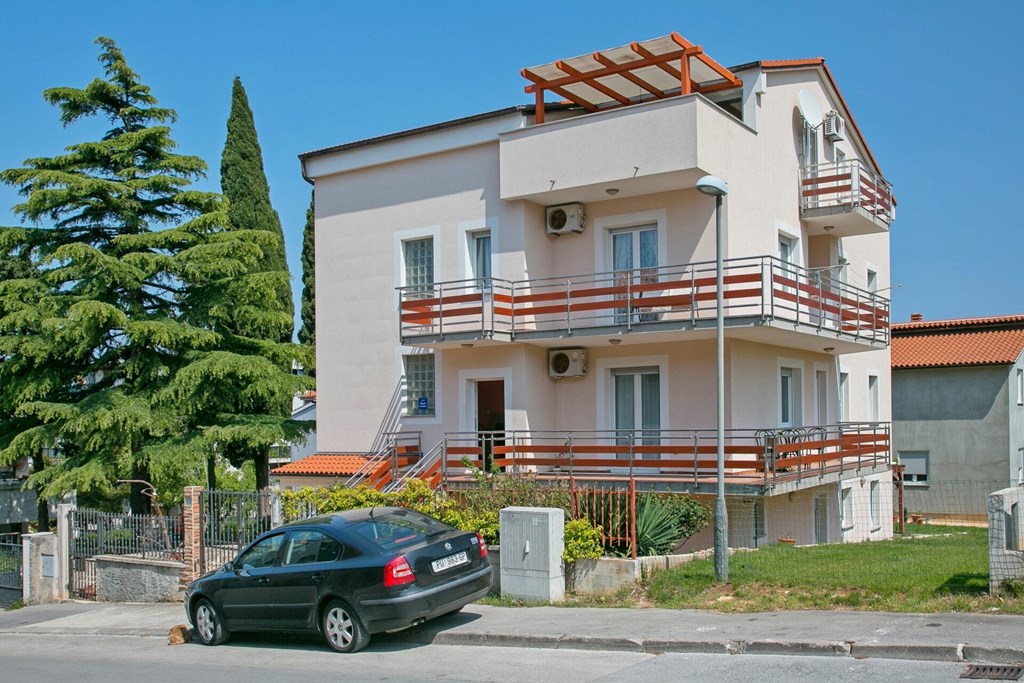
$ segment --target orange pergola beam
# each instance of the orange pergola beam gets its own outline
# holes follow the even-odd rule
[[[602,84],[590,76],[560,60],[555,63],[556,67],[565,73],[575,77],[581,82],[601,92],[624,105],[629,104],[630,100],[626,97],[610,88]]]
[[[591,111],[596,111],[600,108],[594,103],[564,88],[568,85],[584,84],[602,93],[622,106],[626,106],[632,102],[627,96],[602,83],[598,79],[614,75],[620,76],[660,99],[669,96],[667,91],[659,89],[638,76],[634,72],[645,67],[656,66],[680,82],[680,95],[695,92],[708,93],[742,86],[742,81],[723,66],[705,54],[700,46],[696,46],[674,31],[669,37],[680,49],[656,55],[638,42],[631,43],[630,47],[641,59],[619,64],[599,52],[592,53],[592,58],[604,68],[583,72],[571,66],[561,59],[552,65],[566,75],[560,78],[548,79],[533,72],[528,68],[521,69],[521,75],[532,83],[524,88],[525,92],[535,94],[535,122],[542,123],[544,119],[544,91],[549,90]],[[696,58],[722,78],[722,82],[703,85],[693,80],[690,67],[690,58]],[[680,69],[676,69],[669,63],[678,59]]]
[[[630,71],[626,71],[619,74],[623,77],[653,95],[657,98],[661,99],[666,97],[665,93]],[[617,66],[615,62],[599,52],[595,52],[592,56],[598,62],[607,67]]]

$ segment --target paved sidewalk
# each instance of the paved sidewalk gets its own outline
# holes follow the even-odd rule
[[[817,611],[726,614],[688,610],[573,608],[544,607],[506,608],[473,604],[460,613],[432,621],[415,628],[379,637],[394,642],[652,652],[687,652],[745,654],[795,654],[995,663],[1001,664],[1024,663],[1024,616],[969,614],[907,614]],[[166,637],[171,626],[186,622],[182,604],[122,604],[69,602],[64,604],[35,606],[0,613],[0,634],[104,635]]]

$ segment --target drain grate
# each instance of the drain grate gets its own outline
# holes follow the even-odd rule
[[[970,665],[958,676],[962,679],[992,680],[1015,681],[1020,680],[1024,674],[1024,666],[1020,665],[983,665]]]

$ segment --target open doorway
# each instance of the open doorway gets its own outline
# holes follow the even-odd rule
[[[485,471],[489,471],[493,462],[494,447],[504,445],[505,415],[504,382],[503,378],[493,380],[478,380],[474,382],[476,390],[476,412],[475,421],[479,443],[483,450],[483,463]]]

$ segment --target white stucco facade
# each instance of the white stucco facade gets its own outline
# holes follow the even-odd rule
[[[890,284],[888,223],[853,219],[834,226],[808,220],[801,206],[801,169],[811,163],[830,163],[841,157],[882,175],[854,124],[847,127],[846,140],[832,144],[817,131],[816,159],[802,158],[804,126],[797,104],[802,90],[850,121],[851,115],[820,62],[785,67],[756,63],[735,71],[744,83],[731,113],[701,94],[684,95],[593,113],[562,108],[535,125],[531,108],[525,107],[303,155],[304,173],[315,183],[317,321],[318,447],[321,452],[372,452],[394,431],[420,431],[425,452],[451,432],[474,432],[485,423],[479,391],[498,391],[502,415],[489,417],[488,430],[613,430],[619,428],[624,372],[656,374],[642,389],[659,429],[715,429],[715,327],[704,318],[673,328],[669,314],[658,329],[606,325],[586,331],[572,326],[529,335],[402,338],[399,288],[407,285],[406,244],[426,245],[434,284],[477,278],[474,239],[490,236],[489,276],[496,301],[500,281],[536,283],[616,270],[613,235],[648,230],[644,247],[660,267],[715,261],[715,201],[694,188],[697,178],[710,173],[725,179],[730,191],[723,204],[725,259],[779,260],[781,239],[791,251],[785,260],[809,277],[844,283],[846,299],[883,295]],[[757,317],[727,324],[725,344],[726,429],[750,429],[890,421],[888,336],[859,337],[841,320],[826,320],[805,303],[794,306],[796,322],[784,321],[763,301]],[[406,358],[433,355],[433,395],[422,412],[406,394]],[[546,207],[578,202],[586,208],[583,232],[552,236],[546,230]],[[578,378],[554,379],[548,375],[550,349],[585,348],[588,371]],[[770,524],[768,535],[791,533],[810,543],[812,535]],[[799,491],[784,502],[788,510],[811,494]],[[830,489],[829,505],[840,506],[837,484]]]

